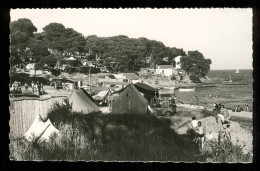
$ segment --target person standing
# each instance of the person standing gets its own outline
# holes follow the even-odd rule
[[[245,104],[245,111],[249,111],[249,109],[248,104]]]
[[[230,115],[228,111],[225,107],[224,104],[221,110],[221,114],[223,115],[224,119],[222,123],[222,124],[226,124],[230,122],[229,120],[231,116]]]
[[[221,113],[221,106],[223,106],[219,103],[218,105],[217,112],[220,113]]]
[[[235,111],[236,112],[238,112],[238,104],[236,104]]]
[[[57,80],[55,83],[55,87],[57,90],[58,93],[59,91],[59,86]]]
[[[231,141],[231,131],[229,123],[226,127],[225,131],[225,135],[228,141]]]
[[[39,81],[37,81],[37,95],[41,95],[41,87]]]
[[[218,114],[218,110],[217,112],[218,108],[218,104],[216,103],[214,103],[213,106],[213,110],[215,114]]]
[[[17,91],[18,93],[22,93],[21,87],[21,83],[19,82],[18,81],[17,87]]]
[[[199,147],[202,151],[204,148],[204,144],[205,136],[205,132],[206,132],[204,127],[201,122],[200,120],[198,123],[198,125],[196,130],[197,136],[196,143],[198,140],[199,146]]]
[[[24,85],[25,89],[25,93],[29,92],[28,91],[28,84],[26,82]]]
[[[33,95],[34,93],[34,81],[32,81],[31,84],[32,90]]]
[[[190,128],[195,130],[196,129],[198,125],[198,120],[197,122],[195,115],[194,117],[193,115],[192,120],[190,124]]]
[[[192,141],[196,141],[196,131],[198,124],[198,120],[197,122],[195,115],[194,117],[193,115],[192,120],[190,124],[190,127],[187,132],[187,134],[194,140]]]
[[[204,109],[207,109],[208,108],[208,104],[206,102],[204,105]]]

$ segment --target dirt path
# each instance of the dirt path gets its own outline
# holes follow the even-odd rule
[[[249,119],[252,119],[253,115],[252,112],[245,111],[237,112],[232,112],[232,110],[228,110],[232,117],[233,116]],[[195,105],[183,104],[178,104],[179,107],[183,107],[191,109],[204,109],[204,106]],[[209,111],[212,111],[212,109],[209,109]]]
[[[185,134],[189,127],[191,119],[192,116],[196,116],[198,120],[202,122],[203,123],[201,124],[206,126],[206,137],[210,130],[211,131],[214,138],[217,140],[218,136],[218,125],[216,121],[215,117],[211,116],[202,118],[201,112],[202,106],[190,105],[177,105],[179,106],[181,111],[171,118],[172,124],[172,128],[179,134]],[[253,146],[253,136],[252,131],[249,130],[242,127],[239,123],[239,122],[234,121],[233,122],[231,118],[230,130],[231,128],[231,140],[234,145],[238,144],[239,145],[244,145],[246,146],[242,149],[245,153],[250,152],[252,152]],[[248,119],[252,118],[252,113],[250,112],[234,112],[230,111],[232,116],[236,116],[242,118]]]

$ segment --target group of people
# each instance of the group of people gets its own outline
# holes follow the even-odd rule
[[[219,105],[215,105],[215,113],[216,121],[218,124],[218,128],[217,132],[222,134],[223,133],[227,140],[231,141],[231,133],[230,124],[230,120],[229,120],[231,116],[228,111],[225,107],[224,105],[218,104]],[[213,138],[212,131],[209,131],[206,137],[206,128],[202,123],[201,121],[197,121],[196,117],[194,115],[190,124],[190,129],[188,129],[187,133],[191,136],[196,143],[198,143],[200,149],[203,149],[204,147],[205,136],[208,140],[212,140]]]
[[[236,112],[240,112],[242,110],[249,111],[249,108],[247,102],[244,107],[245,108],[241,107],[239,106],[241,105],[236,104],[234,111]]]
[[[29,91],[29,86],[26,82],[24,85],[24,89],[22,92],[22,86],[21,82],[19,82],[15,81],[12,85],[11,88],[11,92],[21,93],[26,94],[31,94],[31,93],[33,94],[40,95],[44,94],[43,84],[41,82],[40,84],[38,80],[37,82],[32,81],[31,84],[32,91]]]
[[[62,82],[62,84],[63,90],[68,91],[70,91],[70,85],[71,84]],[[59,89],[57,88],[56,88],[57,90]],[[57,85],[57,87],[58,87],[58,86]]]
[[[22,93],[21,84],[21,82],[19,82],[15,81],[12,85],[11,87],[11,91],[14,92]]]
[[[43,95],[44,93],[44,91],[43,84],[38,81],[34,82],[33,80],[31,83],[32,91],[32,93],[36,95]],[[28,87],[29,87],[27,83],[25,83],[25,91],[28,91]]]
[[[192,120],[190,124],[190,130],[189,128],[187,132],[188,134],[188,135],[192,137],[193,141],[199,144],[199,148],[202,149],[204,148],[204,144],[206,128],[203,126],[201,121],[197,121],[196,117],[194,116],[193,115]]]

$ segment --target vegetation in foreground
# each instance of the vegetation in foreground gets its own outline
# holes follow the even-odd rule
[[[114,115],[110,114],[104,115],[96,113],[85,115],[78,113],[70,112],[70,107],[67,103],[63,105],[57,104],[49,114],[49,117],[52,122],[60,131],[59,135],[53,135],[49,142],[31,143],[22,138],[18,140],[11,142],[10,147],[10,158],[16,160],[84,160],[124,161],[197,161],[204,162],[208,161],[215,162],[250,162],[250,155],[243,155],[241,146],[235,146],[230,143],[226,142],[219,145],[217,142],[208,143],[206,151],[200,152],[195,144],[191,141],[186,136],[180,135],[170,128],[171,124],[170,120],[165,118],[159,118],[149,115],[137,115],[133,114],[123,115]]]

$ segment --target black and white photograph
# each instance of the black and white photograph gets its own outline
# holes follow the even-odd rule
[[[77,161],[136,162],[189,162],[212,163],[253,163],[253,157],[253,12],[252,8],[130,8],[126,9],[118,8],[92,8],[20,9],[10,9],[10,45],[9,96],[10,106],[9,159],[13,161]]]

